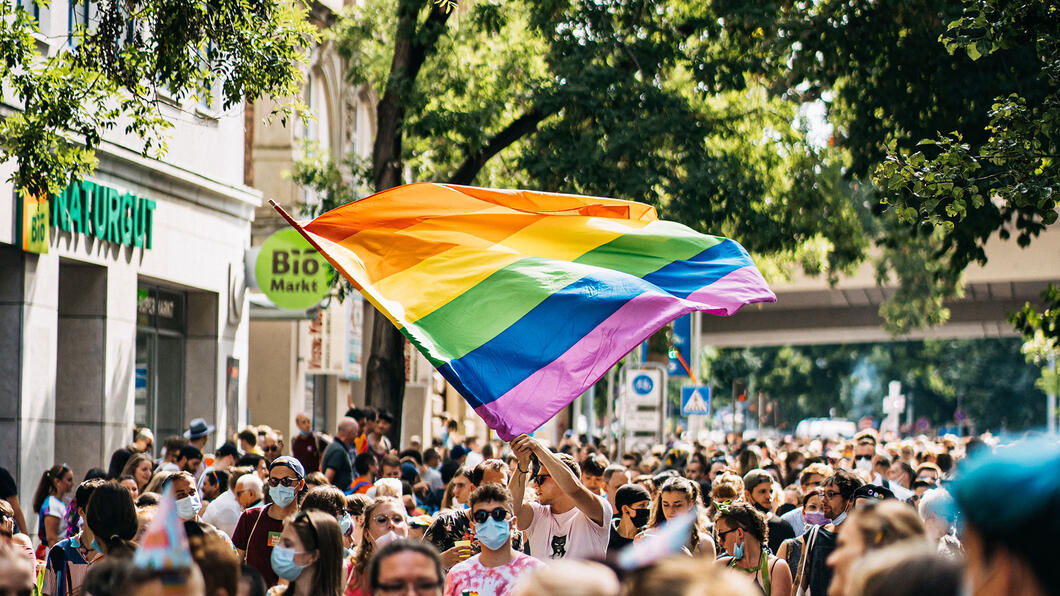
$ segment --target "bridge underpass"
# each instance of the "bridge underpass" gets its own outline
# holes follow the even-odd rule
[[[1021,308],[1025,302],[1039,303],[1041,292],[1050,282],[1060,284],[1060,226],[1052,226],[1026,249],[1020,249],[1015,241],[994,239],[987,246],[988,264],[970,267],[965,274],[964,297],[947,303],[951,319],[942,326],[921,330],[896,338],[883,329],[879,305],[893,294],[895,288],[876,285],[873,266],[866,262],[854,276],[842,279],[832,288],[825,279],[797,275],[792,280],[770,283],[779,300],[772,304],[749,305],[732,317],[702,316],[701,345],[720,347],[855,343],[932,338],[980,338],[1015,337],[1016,333],[1006,319],[1008,314]]]

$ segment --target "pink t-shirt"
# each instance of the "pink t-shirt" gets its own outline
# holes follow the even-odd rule
[[[512,593],[522,575],[536,568],[544,566],[542,562],[534,558],[515,551],[513,559],[505,565],[489,568],[481,564],[479,555],[475,555],[451,568],[446,578],[444,596],[506,596]]]
[[[562,514],[553,514],[550,507],[536,503],[527,503],[533,508],[534,517],[527,531],[532,556],[543,561],[565,558],[573,559],[602,558],[606,556],[609,541],[612,516],[612,508],[607,500],[597,497],[601,502],[603,510],[603,523],[598,525],[576,507]]]

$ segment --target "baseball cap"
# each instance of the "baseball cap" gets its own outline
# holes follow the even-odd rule
[[[631,506],[636,503],[651,499],[651,494],[644,486],[637,484],[628,484],[620,486],[615,493],[615,511],[620,513],[623,506]]]
[[[882,500],[889,499],[894,499],[895,497],[892,491],[882,486],[870,484],[866,484],[856,489],[853,495],[853,500],[864,499]]]
[[[296,473],[299,478],[304,478],[305,475],[304,468],[300,461],[293,457],[289,456],[280,456],[272,461],[269,467],[270,472],[274,468],[280,466],[287,467]]]
[[[772,482],[774,478],[770,473],[763,469],[757,468],[749,471],[743,476],[744,488],[748,491],[752,491],[757,486],[765,482]]]
[[[466,455],[470,450],[463,446],[458,444],[450,450],[450,460],[458,460]]]

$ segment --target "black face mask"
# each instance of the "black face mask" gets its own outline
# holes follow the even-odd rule
[[[642,528],[646,526],[649,520],[650,514],[649,509],[640,509],[634,510],[631,520],[635,527]]]

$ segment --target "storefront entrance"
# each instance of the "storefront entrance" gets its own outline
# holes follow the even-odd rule
[[[184,386],[187,294],[142,282],[138,285],[135,387],[135,424],[153,429],[159,446],[169,435],[181,435],[184,430]]]

